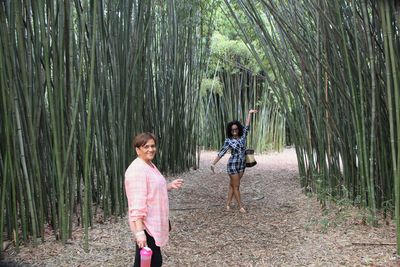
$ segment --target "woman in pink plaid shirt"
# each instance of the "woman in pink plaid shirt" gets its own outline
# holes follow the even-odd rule
[[[169,229],[169,207],[167,191],[174,189],[179,189],[183,183],[183,179],[177,179],[168,184],[163,176],[152,162],[156,154],[156,139],[153,133],[141,133],[135,137],[132,144],[138,156],[130,165],[125,172],[125,189],[128,201],[128,218],[130,227],[135,236],[136,242],[136,250],[134,266],[140,266],[140,249],[146,246],[150,247],[153,252],[151,266],[162,266],[162,257],[160,247],[165,245],[168,241]]]

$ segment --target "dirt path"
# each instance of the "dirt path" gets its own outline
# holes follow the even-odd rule
[[[386,222],[382,219],[380,227],[375,228],[362,224],[361,211],[350,207],[328,207],[327,211],[322,212],[317,200],[304,195],[298,185],[297,159],[293,149],[285,149],[282,153],[256,156],[258,163],[255,167],[247,169],[241,185],[242,199],[249,213],[240,214],[236,206],[229,212],[224,210],[228,181],[224,168],[228,158],[224,157],[217,166],[217,174],[212,174],[209,169],[209,164],[215,156],[215,152],[202,152],[200,170],[191,171],[180,176],[186,181],[183,190],[170,192],[171,219],[173,227],[169,243],[164,249],[164,266],[398,266],[400,262],[395,255],[395,229],[392,221]],[[32,266],[131,266],[134,252],[129,230],[125,219],[96,225],[91,231],[90,253],[84,253],[82,247],[82,230],[74,231],[74,239],[65,247],[55,242],[49,237],[47,242],[35,248],[25,246],[17,256],[9,249],[6,255],[8,260],[24,262]],[[172,180],[177,177],[167,177]]]

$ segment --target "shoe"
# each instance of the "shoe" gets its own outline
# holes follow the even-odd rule
[[[226,211],[230,211],[231,209],[229,205],[226,206]]]
[[[242,213],[246,213],[246,210],[242,207],[238,210]]]

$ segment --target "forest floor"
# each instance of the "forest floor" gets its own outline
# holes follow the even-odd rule
[[[225,171],[227,155],[218,163],[215,174],[210,173],[209,164],[215,158],[216,152],[202,152],[201,157],[200,168],[180,175],[185,181],[184,188],[170,192],[170,217],[172,224],[169,243],[163,249],[164,266],[331,266],[400,266],[400,260],[396,255],[396,242],[394,221],[389,219],[380,219],[377,227],[373,227],[365,223],[366,213],[345,203],[330,203],[323,210],[315,196],[305,195],[299,185],[299,178],[295,150],[287,147],[283,152],[256,156],[258,163],[255,167],[247,169],[241,183],[242,199],[248,212],[241,214],[235,204],[230,211],[225,211],[225,202],[228,185],[228,177]],[[3,265],[18,266],[133,266],[134,248],[126,218],[116,218],[102,222],[100,218],[90,231],[90,251],[86,254],[83,249],[83,231],[79,228],[74,231],[73,237],[65,246],[56,241],[52,235],[47,236],[45,242],[35,247],[23,246],[17,255],[11,245],[3,255]],[[172,181],[177,176],[166,178]]]

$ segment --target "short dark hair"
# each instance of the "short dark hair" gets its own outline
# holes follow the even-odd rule
[[[232,133],[231,129],[233,125],[237,125],[239,131],[238,135],[241,136],[243,135],[243,127],[239,120],[235,120],[230,122],[227,124],[226,130],[226,134],[228,138],[232,138]]]
[[[157,140],[154,134],[149,132],[142,132],[144,133],[139,133],[139,134],[135,136],[132,142],[132,146],[134,149],[145,145],[149,140],[153,139],[156,144],[157,144]]]

